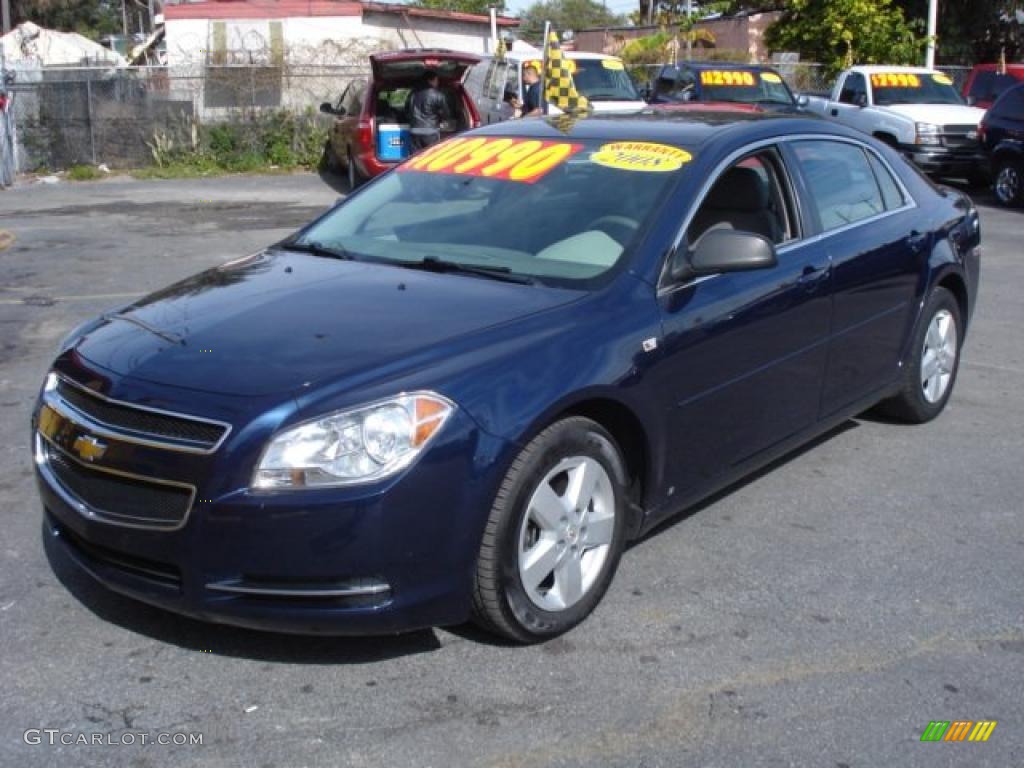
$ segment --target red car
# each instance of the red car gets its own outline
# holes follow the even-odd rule
[[[1024,63],[1002,65],[997,63],[976,64],[972,69],[963,88],[962,95],[968,104],[984,109],[991,107],[1003,91],[1019,82],[1024,81]]]
[[[476,55],[442,49],[411,49],[401,51],[370,55],[371,77],[353,80],[334,104],[327,102],[320,105],[320,112],[333,117],[324,154],[324,164],[329,169],[346,169],[351,189],[398,164],[410,153],[406,103],[413,88],[420,84],[426,70],[438,72],[441,89],[449,99],[452,122],[442,127],[442,138],[481,125],[475,104],[462,86],[466,71],[480,60]]]

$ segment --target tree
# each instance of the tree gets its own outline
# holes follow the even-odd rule
[[[798,51],[803,59],[823,63],[826,75],[833,75],[843,68],[857,64],[920,64],[925,43],[920,22],[906,20],[902,10],[889,0],[789,0],[782,17],[766,32],[766,43],[772,51]]]
[[[601,3],[594,0],[537,0],[521,14],[520,33],[523,38],[538,41],[543,37],[545,21],[549,21],[558,32],[596,27],[624,25],[625,19],[611,12]]]
[[[43,27],[61,31],[76,32],[95,39],[122,31],[122,22],[121,5],[119,0],[10,0],[12,19],[12,23],[16,25],[25,21],[31,21]],[[136,4],[137,0],[128,0],[130,9]],[[141,7],[147,8],[144,2]]]
[[[413,0],[412,5],[420,7],[441,10],[447,10],[482,15],[489,15],[489,9],[494,6],[499,14],[504,13],[506,9],[506,3],[502,0]]]
[[[996,61],[1004,48],[1008,60],[1018,60],[1024,53],[1024,33],[1018,12],[1021,7],[1020,3],[1006,0],[944,0],[940,3],[937,46],[937,57],[940,62],[969,64],[975,61]],[[925,20],[929,0],[894,0],[896,5],[902,8],[907,18]]]

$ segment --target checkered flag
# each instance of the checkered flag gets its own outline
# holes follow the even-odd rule
[[[557,115],[548,119],[548,123],[554,127],[563,134],[568,135],[577,122],[584,116],[581,112],[564,112],[563,114]]]
[[[558,36],[555,30],[550,30],[545,48],[544,73],[544,96],[547,103],[556,106],[564,112],[580,112],[589,110],[590,106],[588,100],[577,92],[569,66],[560,47]]]
[[[495,52],[495,59],[500,62],[505,62],[507,57],[507,45],[504,38],[499,38],[497,44]]]

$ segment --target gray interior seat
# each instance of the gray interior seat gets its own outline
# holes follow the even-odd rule
[[[770,198],[767,183],[758,172],[750,168],[736,166],[730,169],[715,183],[694,218],[689,229],[689,241],[692,245],[703,234],[711,228],[725,228],[756,233],[765,237],[776,243],[780,242],[782,233],[778,220],[769,207]]]

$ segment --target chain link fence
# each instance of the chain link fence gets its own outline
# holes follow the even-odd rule
[[[336,102],[349,82],[368,73],[367,67],[350,65],[269,66],[203,65],[174,68],[160,67],[20,70],[9,92],[17,166],[20,171],[54,170],[81,164],[126,168],[148,165],[154,161],[154,146],[196,146],[204,127],[229,123],[241,127],[286,114],[310,116],[323,101]]]

